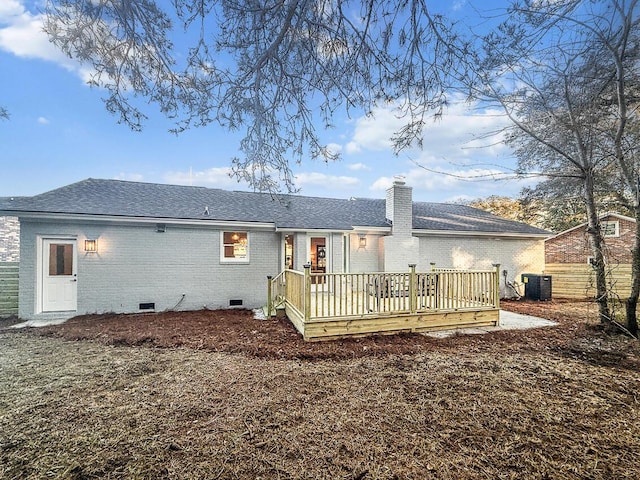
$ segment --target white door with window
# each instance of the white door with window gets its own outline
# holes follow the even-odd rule
[[[75,239],[43,239],[42,266],[42,312],[73,311],[77,310],[77,243]]]

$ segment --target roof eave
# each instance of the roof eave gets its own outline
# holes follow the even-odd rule
[[[275,230],[275,224],[266,222],[237,221],[233,221],[213,219],[195,219],[164,217],[142,217],[111,215],[81,214],[75,213],[34,212],[24,211],[0,211],[0,214],[33,220],[48,221],[46,220],[69,221],[78,221],[99,222],[134,224],[151,224],[160,223],[190,226],[233,226],[234,228],[243,227],[249,228]]]
[[[535,233],[513,232],[495,232],[473,231],[443,230],[412,229],[412,234],[419,236],[466,236],[489,237],[514,238],[522,238],[545,239],[550,235],[546,233]]]

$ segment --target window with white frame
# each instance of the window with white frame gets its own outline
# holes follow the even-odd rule
[[[249,262],[249,237],[248,232],[238,231],[223,231],[221,234],[221,262],[230,262],[245,263]]]
[[[619,237],[619,221],[602,221],[601,224],[601,230],[603,238],[615,237]]]

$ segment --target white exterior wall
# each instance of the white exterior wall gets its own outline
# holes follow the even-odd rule
[[[394,235],[381,238],[383,244],[384,254],[384,272],[403,272],[409,269],[408,264],[418,264],[420,257],[420,245],[418,237],[400,237]]]
[[[155,302],[155,311],[173,308],[185,293],[185,298],[177,309],[184,310],[228,308],[230,299],[239,299],[243,301],[242,307],[253,308],[266,304],[266,277],[280,272],[279,259],[280,235],[270,231],[253,231],[239,227],[229,227],[224,230],[249,231],[250,263],[221,263],[220,258],[221,228],[178,226],[167,223],[165,233],[156,232],[155,224],[133,225],[63,223],[41,223],[23,219],[21,225],[20,302],[20,317],[27,319],[55,316],[60,314],[37,314],[37,236],[64,235],[78,239],[78,303],[77,314],[109,312],[138,312],[139,303]],[[98,239],[98,253],[85,253],[83,247],[85,238]]]
[[[430,237],[419,237],[420,247],[420,252],[417,271],[430,271],[430,262],[435,262],[436,266],[444,268],[477,269],[491,269],[493,264],[499,263],[501,272],[501,290],[503,295],[511,293],[505,290],[503,271],[507,271],[507,281],[520,280],[521,273],[541,273],[544,268],[544,244],[543,239],[491,238],[456,236],[432,236]]]
[[[507,270],[507,281],[520,280],[521,273],[541,273],[544,267],[544,243],[542,239],[490,238],[463,236],[427,236],[399,239],[389,236],[367,235],[367,248],[360,248],[358,235],[350,234],[350,269],[352,273],[387,271],[402,272],[410,270],[408,264],[415,263],[419,272],[429,272],[431,267],[430,263],[434,262],[437,267],[468,269],[492,269],[495,263],[501,263],[501,271]],[[385,252],[393,240],[409,241],[412,245],[392,248]],[[504,290],[504,278],[501,272],[501,284]],[[393,262],[393,269],[384,268]]]
[[[349,234],[350,254],[350,273],[356,273],[379,272],[383,269],[381,265],[379,251],[381,247],[379,243],[381,238],[379,235],[366,235],[367,244],[366,247],[360,247],[359,242],[359,236],[356,234]]]
[[[306,233],[302,232],[298,232],[294,234],[294,269],[298,271],[304,271],[304,265],[307,261],[308,256],[306,243],[307,239]]]
[[[343,273],[344,267],[344,255],[343,234],[336,232],[337,233],[332,233],[329,239],[331,243],[330,251],[331,255],[331,273]]]

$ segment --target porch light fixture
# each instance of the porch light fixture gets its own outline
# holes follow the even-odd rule
[[[98,250],[98,244],[96,239],[86,239],[84,242],[84,248],[85,252],[92,253],[96,253]]]
[[[365,234],[359,234],[359,248],[366,248],[367,244],[367,239]]]

